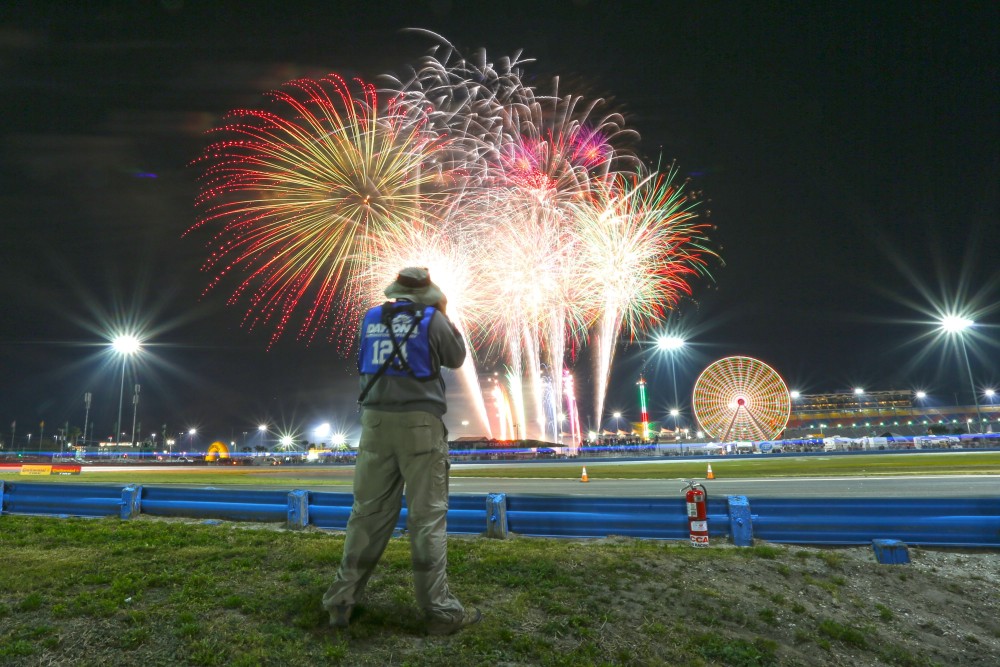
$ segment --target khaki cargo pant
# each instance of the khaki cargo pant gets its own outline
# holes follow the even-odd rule
[[[362,599],[366,585],[386,547],[399,516],[405,482],[411,555],[417,604],[430,617],[451,620],[462,615],[464,610],[460,602],[450,593],[447,581],[447,550],[446,517],[448,506],[448,452],[445,427],[437,416],[424,412],[389,412],[366,409],[362,415],[362,430],[354,478],[354,499],[341,564],[335,579],[323,598],[323,606],[328,609],[338,605],[352,605]]]

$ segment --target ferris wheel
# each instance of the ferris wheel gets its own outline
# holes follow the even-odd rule
[[[785,382],[775,370],[757,359],[741,356],[722,358],[708,366],[697,379],[694,389],[693,406],[696,418],[705,432],[723,442],[740,440],[761,441],[773,439],[785,429],[790,415],[790,396]]]

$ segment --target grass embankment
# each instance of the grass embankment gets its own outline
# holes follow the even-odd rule
[[[875,476],[1000,474],[1000,452],[965,452],[961,453],[921,453],[882,455],[851,455],[768,458],[754,457],[719,457],[689,461],[619,462],[612,460],[593,460],[571,463],[547,463],[543,465],[493,464],[476,467],[452,466],[452,477],[567,479],[579,478],[581,465],[586,465],[590,475],[604,479],[671,479],[704,478],[707,464],[712,464],[714,475],[727,479],[773,477]],[[332,490],[349,492],[353,477],[353,466],[279,467],[197,466],[190,469],[167,471],[88,469],[78,476],[21,477],[16,470],[0,471],[0,480],[23,481],[204,485],[213,484],[268,486],[283,488],[333,486]]]
[[[60,518],[0,516],[0,550],[5,556],[0,575],[0,665],[319,665],[718,665],[752,667],[803,664],[868,664],[877,658],[896,665],[928,665],[922,647],[894,643],[895,615],[877,600],[847,592],[852,579],[835,553],[770,546],[700,549],[654,541],[450,538],[450,585],[466,604],[482,608],[485,621],[450,638],[424,638],[412,591],[409,551],[406,539],[393,538],[369,587],[365,607],[346,631],[330,630],[320,599],[336,568],[343,544],[343,534],[256,529],[240,524],[209,525],[174,521]],[[774,572],[777,583],[753,582],[752,572]]]

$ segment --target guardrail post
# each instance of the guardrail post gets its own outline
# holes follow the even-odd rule
[[[486,499],[486,536],[489,538],[506,539],[508,532],[508,527],[506,513],[506,493],[489,493]]]
[[[893,539],[875,539],[871,541],[878,564],[910,564],[907,545],[899,540]]]
[[[309,522],[309,515],[308,502],[309,498],[308,491],[302,490],[294,490],[288,493],[288,510],[287,527],[297,529],[305,528]]]
[[[124,520],[135,518],[141,513],[141,485],[127,485],[122,490],[122,499],[120,511],[120,518]]]
[[[730,524],[730,533],[733,544],[737,546],[751,546],[753,541],[752,518],[748,498],[740,495],[728,496],[728,504]]]

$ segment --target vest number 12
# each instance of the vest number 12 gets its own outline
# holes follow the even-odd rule
[[[379,340],[374,342],[373,349],[373,355],[372,360],[374,364],[380,366],[385,363],[388,358],[390,358],[393,352],[393,344],[391,340]],[[400,343],[400,350],[401,356],[404,361],[407,359],[407,351],[406,342]]]

